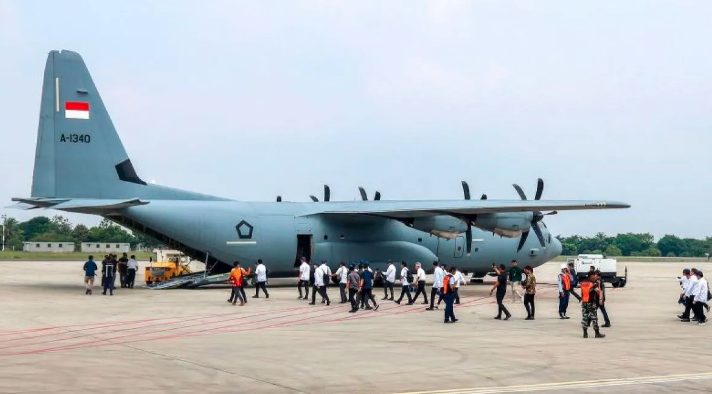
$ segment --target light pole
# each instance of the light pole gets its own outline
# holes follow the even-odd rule
[[[5,226],[7,218],[7,216],[6,215],[2,215],[2,250],[4,253],[5,249]]]

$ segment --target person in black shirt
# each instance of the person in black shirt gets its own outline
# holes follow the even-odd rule
[[[498,267],[494,267],[498,276],[496,282],[493,286],[490,292],[490,297],[496,289],[496,298],[498,306],[498,314],[494,319],[502,320],[501,315],[504,311],[505,316],[504,320],[508,320],[511,316],[510,312],[506,308],[503,304],[503,300],[506,294],[507,286],[508,275],[507,270],[504,264],[500,264]]]
[[[127,265],[129,260],[128,259],[127,253],[123,253],[122,257],[118,261],[118,268],[120,283],[121,288],[128,287],[127,283],[128,275],[128,270]]]
[[[116,275],[117,267],[117,262],[114,258],[110,258],[106,260],[105,259],[106,263],[102,265],[103,290],[102,294],[106,296],[106,291],[109,290],[111,296],[113,295],[114,285],[114,280]]]

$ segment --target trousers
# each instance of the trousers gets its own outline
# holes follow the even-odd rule
[[[240,303],[244,303],[246,301],[243,297],[239,287],[235,286],[233,286],[231,290],[231,294],[229,299],[228,302],[237,303],[235,302],[240,301]]]
[[[307,299],[309,295],[309,281],[307,280],[299,280],[297,285],[299,293],[300,298],[302,298]],[[305,294],[302,293],[302,287],[304,288]]]
[[[384,286],[383,284],[384,294],[384,298],[389,298],[388,296],[388,292],[390,289],[390,298],[393,299],[394,297],[394,283],[387,280],[384,280]]]
[[[128,269],[127,272],[126,287],[133,288],[134,286],[136,274],[136,269]]]
[[[340,283],[339,286],[340,291],[341,303],[346,303],[347,301],[346,288],[346,284],[344,283]]]
[[[533,318],[535,314],[535,304],[534,302],[535,294],[525,294],[524,297],[524,305],[526,309],[528,316]]]
[[[267,298],[269,298],[269,294],[266,287],[266,282],[257,282],[255,288],[256,291],[255,296],[258,297],[261,288]]]
[[[408,301],[409,305],[410,304],[414,303],[412,297],[410,293],[409,285],[402,285],[402,288],[400,296],[397,302],[400,303],[405,295],[407,295]]]
[[[496,298],[498,306],[498,312],[497,317],[501,319],[501,314],[504,313],[506,317],[511,315],[510,313],[504,305],[503,302],[504,299],[506,294],[506,291],[497,291],[496,296]]]
[[[415,302],[420,295],[421,294],[422,294],[424,299],[424,303],[426,304],[428,303],[428,299],[427,294],[425,290],[425,281],[420,280],[422,281],[418,281],[417,286],[417,290],[413,298],[413,302]]]
[[[349,294],[349,301],[351,305],[353,311],[358,311],[359,307],[356,295],[357,295],[358,291],[358,290],[353,288],[349,288],[348,290]]]
[[[456,319],[454,313],[454,305],[455,295],[452,291],[444,295],[445,307],[444,320],[445,322],[452,321],[454,322]]]
[[[599,330],[597,314],[597,309],[598,309],[596,304],[591,302],[583,302],[582,305],[582,321],[581,323],[583,328],[585,329],[592,325],[595,331]]]
[[[558,311],[560,315],[566,315],[569,302],[570,292],[565,290],[563,293],[560,293],[559,302],[559,311]]]

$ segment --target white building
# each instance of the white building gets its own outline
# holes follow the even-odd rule
[[[28,252],[41,252],[64,253],[69,253],[74,252],[74,242],[66,242],[60,241],[58,242],[36,241],[34,242],[24,242],[23,251]]]
[[[130,243],[121,243],[99,242],[81,242],[81,252],[88,253],[126,253],[130,252]]]

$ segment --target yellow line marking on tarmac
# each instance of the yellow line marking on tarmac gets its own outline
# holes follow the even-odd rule
[[[674,382],[712,379],[712,372],[705,373],[653,376],[628,378],[608,379],[562,382],[537,384],[494,387],[468,388],[445,390],[426,391],[410,392],[401,394],[486,394],[527,392],[553,390],[598,388],[645,384],[668,383]]]

